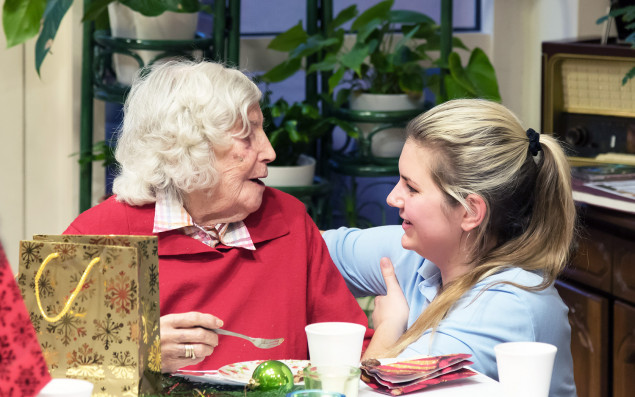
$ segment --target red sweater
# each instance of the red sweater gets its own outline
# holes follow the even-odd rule
[[[304,327],[311,323],[329,321],[355,322],[367,326],[367,318],[349,291],[333,262],[317,228],[306,212],[304,205],[292,196],[274,189],[266,188],[260,209],[244,220],[256,247],[255,251],[219,245],[212,248],[177,231],[158,233],[160,304],[161,315],[194,311],[214,314],[224,321],[224,328],[251,336],[267,338],[285,338],[284,344],[272,349],[257,349],[251,343],[238,338],[219,335],[219,344],[207,359],[190,369],[217,369],[225,364],[260,359],[308,359],[308,349]],[[80,234],[153,235],[154,204],[137,207],[121,203],[112,198],[82,213],[66,230],[64,234]]]

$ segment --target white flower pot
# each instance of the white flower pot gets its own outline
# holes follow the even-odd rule
[[[268,176],[262,180],[267,186],[278,187],[301,186],[312,186],[315,173],[316,161],[312,156],[300,155],[297,166],[268,166]]]
[[[423,97],[417,101],[404,94],[376,94],[362,93],[351,95],[350,102],[350,110],[386,111],[397,111],[421,109],[423,102]],[[405,141],[404,128],[389,128],[380,131],[372,137],[371,150],[374,157],[387,157],[385,158],[399,157]],[[374,123],[357,123],[364,136],[368,136],[378,125]]]
[[[183,13],[167,12],[155,17],[147,17],[118,2],[108,4],[108,10],[112,36],[124,38],[147,40],[190,40],[195,38],[199,13]],[[130,85],[139,67],[138,62],[132,57],[121,54],[114,54],[113,60],[118,82],[126,85]],[[153,58],[160,53],[159,51],[133,50],[143,61],[147,66]]]

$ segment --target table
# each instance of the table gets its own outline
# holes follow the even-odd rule
[[[501,392],[499,387],[499,383],[483,374],[479,373],[477,375],[467,378],[451,382],[445,385],[436,385],[430,388],[416,392],[408,393],[407,396],[434,397],[452,396],[463,395],[471,397],[494,397],[501,396]],[[360,381],[359,397],[377,397],[385,395],[377,392],[376,392],[364,383]],[[217,382],[227,382],[221,377],[215,377],[217,371],[205,371],[205,379],[212,385]],[[231,396],[231,386],[224,386],[224,395]],[[194,376],[187,378],[194,381],[201,378]],[[242,390],[242,387],[238,387],[234,386],[236,391]],[[246,395],[256,394],[256,392],[250,392]]]

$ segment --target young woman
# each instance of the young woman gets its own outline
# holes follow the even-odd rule
[[[567,308],[552,285],[566,263],[574,233],[575,217],[567,159],[557,141],[551,137],[523,128],[516,116],[502,105],[487,100],[450,100],[417,117],[407,126],[407,140],[399,160],[400,180],[386,199],[388,204],[399,209],[403,224],[362,230],[342,228],[323,233],[330,253],[352,292],[358,296],[379,295],[373,317],[376,333],[364,357],[406,357],[470,352],[476,370],[497,379],[494,345],[511,341],[536,341],[550,343],[558,347],[549,396],[575,396]]]

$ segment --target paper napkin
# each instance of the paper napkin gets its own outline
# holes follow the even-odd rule
[[[363,360],[361,368],[363,381],[378,392],[395,396],[423,389],[434,385],[464,378],[477,374],[470,369],[464,367],[474,363],[468,360],[471,354],[450,354],[448,355],[436,356],[398,362],[390,364],[382,364],[376,360]]]

